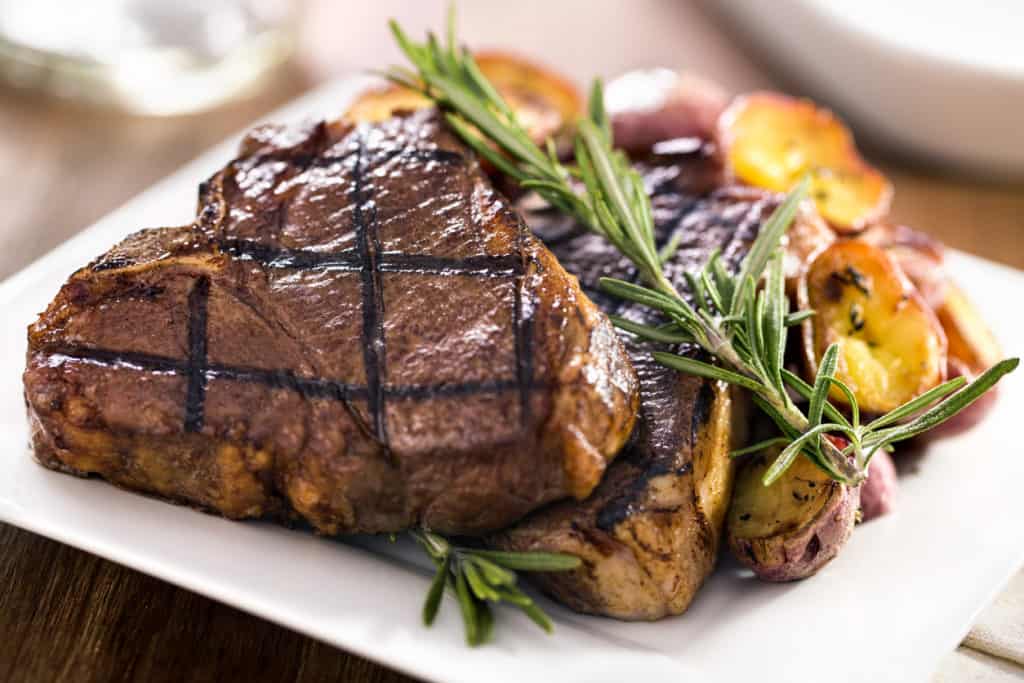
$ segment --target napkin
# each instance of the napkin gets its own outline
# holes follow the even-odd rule
[[[1024,570],[1013,578],[1008,586],[999,596],[981,615],[963,642],[968,647],[1014,662],[1024,667]]]

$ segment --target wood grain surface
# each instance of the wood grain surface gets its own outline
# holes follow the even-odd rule
[[[411,679],[236,610],[101,559],[5,525],[0,527],[0,681],[312,681],[397,682]],[[413,28],[440,21],[439,3],[401,3],[392,1],[314,6],[307,39],[320,48],[305,52],[301,67],[291,66],[254,98],[209,114],[165,119],[136,118],[82,109],[38,96],[0,90],[0,279],[10,275],[213,144],[311,86],[326,73],[382,63],[394,57],[383,37],[383,19],[392,13],[404,17]],[[610,16],[579,17],[566,8],[580,3],[554,4],[544,31],[531,30],[522,49],[561,65],[577,79],[594,72],[612,73],[640,64],[694,64],[734,89],[773,84],[773,77],[730,44],[708,16],[685,3],[650,2],[606,3]],[[995,185],[946,175],[940,167],[927,168],[875,157],[897,185],[894,218],[930,232],[951,245],[1024,269],[1024,184]],[[466,36],[485,44],[509,44],[516,27],[548,3],[518,2],[518,14],[498,18],[503,2],[466,3]],[[323,42],[328,18],[368,27],[350,41]],[[616,31],[627,20],[651,39],[638,42]],[[585,54],[600,45],[593,70]],[[83,265],[95,254],[81,254]]]

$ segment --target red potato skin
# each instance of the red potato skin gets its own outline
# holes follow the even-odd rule
[[[890,513],[893,509],[899,486],[895,464],[887,452],[880,450],[872,457],[869,467],[868,478],[861,487],[860,498],[860,506],[863,523]]]
[[[833,481],[829,500],[813,522],[792,533],[767,539],[740,538],[729,533],[730,550],[739,562],[754,572],[759,579],[771,582],[787,582],[803,579],[813,575],[838,555],[852,533],[860,503],[861,487],[849,487]],[[769,552],[759,549],[758,545],[766,542],[774,546]]]
[[[726,107],[729,100],[727,93],[715,83],[684,72],[674,72],[667,69],[656,69],[647,71],[632,71],[607,84],[606,99],[616,146],[634,154],[649,151],[655,143],[680,138],[711,139],[719,116]],[[645,104],[637,106],[638,101]]]

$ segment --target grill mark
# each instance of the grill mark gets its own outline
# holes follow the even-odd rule
[[[596,528],[612,534],[616,527],[635,513],[642,513],[650,511],[648,507],[638,502],[647,492],[648,484],[655,478],[666,475],[681,477],[689,475],[693,470],[692,460],[676,468],[662,458],[636,464],[639,470],[634,478],[626,485],[624,489],[608,501],[598,510],[595,520]]]
[[[188,359],[186,365],[187,384],[185,408],[184,427],[185,432],[200,432],[203,426],[205,397],[207,380],[206,370],[207,362],[207,312],[210,287],[209,277],[203,276],[197,279],[189,294],[188,301],[189,316],[188,321]]]
[[[419,254],[390,253],[379,250],[377,259],[378,269],[382,272],[425,274],[444,276],[473,276],[485,278],[497,278],[512,277],[522,272],[522,260],[513,254],[498,256],[481,255],[458,259]],[[280,248],[245,239],[225,239],[217,242],[218,249],[240,259],[255,261],[269,268],[299,270],[321,268],[344,271],[358,272],[362,270],[361,257],[358,249],[335,252],[319,252],[311,250]]]
[[[432,385],[409,385],[385,386],[384,390],[389,398],[413,400],[443,397],[502,393],[511,390],[518,389],[518,380],[488,380],[486,381],[458,383],[443,383]],[[544,385],[532,385],[531,390],[543,388]]]
[[[258,368],[210,364],[207,371],[207,377],[259,384],[271,388],[277,388],[293,390],[304,398],[327,398],[344,401],[368,398],[367,387],[319,378],[307,378],[296,376],[293,372],[285,370],[269,370]]]
[[[324,267],[355,271],[360,270],[359,256],[356,250],[329,253],[273,247],[252,240],[236,239],[225,239],[217,242],[218,248],[227,253],[242,260],[253,260],[269,268],[290,269],[308,269]]]
[[[93,272],[101,272],[109,270],[125,268],[133,265],[133,261],[128,257],[121,255],[117,255],[103,261],[100,261],[91,265],[90,268]]]
[[[390,272],[445,275],[462,275],[492,278],[504,278],[523,274],[522,256],[514,254],[495,256],[485,255],[454,259],[418,254],[382,253],[379,268],[384,272]]]
[[[383,329],[383,297],[378,260],[380,245],[376,227],[376,213],[375,208],[364,192],[364,141],[360,136],[353,171],[353,187],[351,196],[362,282],[362,311],[363,315],[362,338],[365,374],[367,379],[368,405],[373,432],[380,443],[386,447],[388,442],[386,425],[385,398],[381,390],[382,377],[385,372],[385,357],[386,353]]]
[[[523,423],[529,419],[530,392],[548,387],[547,383],[533,383],[532,346],[532,301],[522,301],[519,290],[525,285],[522,228],[517,239],[517,253],[499,256],[475,256],[458,259],[383,251],[377,230],[376,207],[365,191],[367,149],[362,137],[353,151],[340,155],[293,154],[284,159],[271,155],[258,155],[248,165],[288,160],[304,169],[354,161],[352,200],[358,247],[340,252],[319,252],[311,250],[279,248],[244,239],[223,239],[215,241],[220,250],[240,259],[255,261],[266,267],[297,269],[328,268],[362,273],[364,358],[368,383],[364,387],[322,378],[300,378],[291,371],[209,363],[207,355],[207,306],[210,282],[208,277],[199,277],[188,296],[188,359],[184,360],[143,353],[84,347],[64,347],[49,351],[51,361],[75,360],[104,366],[178,375],[187,378],[184,430],[200,431],[203,425],[206,388],[211,379],[225,379],[296,391],[302,397],[368,401],[375,435],[386,447],[387,441],[384,406],[386,398],[402,401],[518,391]],[[514,325],[517,370],[515,379],[424,385],[384,385],[386,351],[383,330],[384,312],[381,272],[409,273],[488,278],[516,278]],[[456,164],[469,162],[467,156],[449,150],[401,148],[385,155],[376,165],[401,157]],[[93,270],[114,270],[131,264],[114,259],[96,265]],[[283,217],[283,208],[278,206],[275,217],[279,224]]]
[[[456,165],[466,163],[468,158],[459,152],[437,148],[428,149],[401,147],[403,148],[387,152],[379,162],[379,164],[385,164],[397,158],[415,159],[420,161],[433,162]]]
[[[367,387],[328,379],[298,377],[292,371],[209,363],[205,367],[206,380],[219,379],[257,384],[267,387],[291,390],[306,398],[320,398],[340,400],[366,400],[369,394]],[[190,366],[188,362],[169,357],[133,352],[81,347],[62,347],[49,352],[48,356],[55,364],[69,360],[90,363],[103,367],[167,373],[190,378]],[[420,400],[436,398],[496,394],[519,389],[518,379],[505,379],[457,383],[441,383],[429,385],[383,385],[381,391],[391,400]],[[531,383],[530,391],[548,388],[547,383]]]
[[[244,163],[248,168],[270,163],[284,163],[297,166],[303,172],[311,168],[323,168],[347,163],[354,157],[358,157],[363,153],[358,149],[343,154],[323,155],[316,152],[297,152],[290,150],[267,152],[233,162]],[[379,163],[386,163],[398,158],[410,159],[447,164],[466,164],[467,157],[455,151],[437,148],[428,149],[403,147],[386,153]]]

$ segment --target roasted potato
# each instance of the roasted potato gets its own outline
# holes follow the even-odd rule
[[[482,52],[474,55],[480,69],[516,112],[521,122],[536,142],[540,143],[550,136],[559,139],[571,130],[582,111],[582,101],[574,86],[556,73],[519,57],[504,52]],[[347,121],[355,122],[378,121],[392,116],[396,111],[423,108],[431,105],[430,101],[418,93],[398,86],[388,84],[366,91],[353,103],[342,118]]]
[[[978,312],[960,288],[954,284],[944,266],[944,246],[931,236],[901,225],[878,224],[867,230],[856,238],[883,248],[893,258],[938,317],[948,340],[948,357],[950,366],[957,365],[960,374],[973,378],[1002,359],[1002,351],[999,344]]]
[[[892,187],[888,179],[861,158],[845,125],[828,110],[817,106],[813,102],[768,92],[759,92],[737,98],[721,116],[717,128],[717,139],[727,168],[735,178],[748,184],[780,192],[788,191],[807,173],[812,177],[811,195],[823,217],[839,232],[848,233],[861,230],[887,213],[891,202]]]
[[[931,236],[903,225],[886,223],[881,223],[872,226],[857,236],[858,240],[864,241],[884,249],[894,260],[932,309],[937,311],[945,299],[949,278],[944,268],[945,249],[941,242]]]
[[[947,282],[945,299],[936,312],[948,339],[948,372],[951,377],[962,376],[971,381],[1003,358],[1000,345],[973,305],[961,290],[951,282]],[[999,388],[995,387],[966,409],[925,436],[926,439],[940,438],[958,433],[970,428],[980,422],[994,405],[998,397]]]
[[[430,101],[418,92],[394,84],[386,83],[364,90],[349,107],[341,119],[353,123],[369,123],[381,121],[388,118],[401,111],[422,109],[431,106]]]
[[[874,225],[856,238],[883,248],[891,255],[938,317],[948,342],[947,365],[949,377],[962,376],[970,381],[1003,358],[1000,345],[970,301],[951,279],[944,266],[944,246],[931,236],[901,225],[883,224]],[[994,404],[998,389],[993,389],[978,401],[931,433],[928,438],[945,436],[962,431],[977,423]]]
[[[966,296],[954,283],[948,282],[946,288],[944,300],[937,310],[938,318],[947,336],[949,360],[961,366],[960,373],[971,379],[999,362],[1003,356],[1000,345],[980,315]]]
[[[661,68],[629,72],[609,82],[605,89],[605,104],[611,120],[615,145],[630,152],[646,152],[659,142],[681,138],[695,138],[698,144],[712,138],[716,121],[729,102],[726,92],[716,84],[689,73]]]
[[[892,511],[894,502],[898,489],[898,482],[895,464],[889,454],[883,450],[879,450],[874,454],[869,465],[868,478],[861,486],[860,499],[861,521],[866,522],[885,515]]]
[[[812,575],[836,556],[849,537],[854,526],[860,501],[860,488],[847,486],[834,481],[805,457],[799,457],[778,481],[767,487],[762,484],[762,477],[779,451],[772,450],[755,456],[742,463],[736,477],[733,496],[727,518],[727,543],[738,561],[749,568],[761,579],[780,582],[800,579]]]
[[[851,388],[863,412],[884,414],[945,380],[947,343],[945,334],[936,317],[894,261],[884,250],[862,241],[847,240],[834,243],[816,257],[799,284],[797,295],[800,308],[814,310],[816,314],[803,323],[803,341],[809,380],[815,375],[819,359],[831,343],[839,343],[839,360],[836,376]],[[831,398],[838,403],[845,403],[845,396],[834,387]]]

